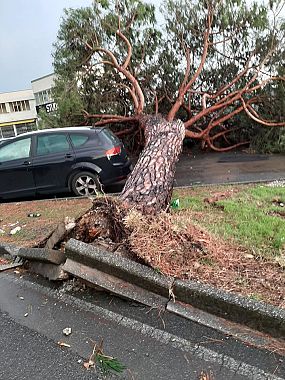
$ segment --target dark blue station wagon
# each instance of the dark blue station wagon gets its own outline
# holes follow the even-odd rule
[[[9,198],[27,196],[32,196],[38,194],[53,194],[70,191],[79,196],[94,196],[103,186],[121,181],[127,177],[131,170],[131,163],[122,143],[108,128],[76,127],[43,130],[27,133],[0,143],[0,198]]]

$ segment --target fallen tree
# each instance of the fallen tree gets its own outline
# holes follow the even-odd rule
[[[163,3],[165,24],[164,29],[157,26],[154,7],[139,0],[120,1],[96,1],[92,7],[67,12],[59,33],[55,54],[55,71],[58,77],[54,94],[59,106],[59,115],[61,126],[67,120],[74,123],[73,116],[83,124],[82,111],[84,107],[85,123],[97,126],[108,125],[121,137],[129,136],[134,142],[132,149],[144,146],[144,123],[141,115],[161,114],[169,123],[178,118],[184,122],[186,138],[201,141],[201,145],[217,151],[226,151],[248,144],[252,129],[249,125],[260,125],[270,127],[284,127],[285,111],[280,95],[284,86],[284,77],[281,69],[284,62],[284,20],[281,16],[282,6],[277,0],[260,5],[238,0],[225,1],[215,0],[191,2],[168,0]]]
[[[176,164],[180,154],[184,137],[200,140],[214,150],[225,151],[248,144],[248,140],[232,144],[229,136],[241,127],[233,127],[227,122],[242,113],[260,124],[277,127],[285,125],[284,121],[264,119],[260,113],[259,106],[264,99],[258,95],[267,83],[283,82],[284,78],[268,74],[269,63],[280,47],[275,23],[269,33],[265,33],[268,20],[264,7],[247,6],[245,2],[236,1],[226,2],[216,0],[204,2],[193,2],[191,10],[187,1],[167,1],[165,5],[168,12],[168,37],[165,44],[159,45],[162,40],[158,38],[158,32],[144,26],[144,20],[154,18],[154,8],[137,0],[118,2],[99,1],[94,3],[93,14],[90,9],[81,12],[85,25],[76,22],[77,12],[67,22],[61,31],[69,34],[67,47],[73,54],[73,64],[77,69],[69,72],[71,82],[65,83],[66,89],[72,94],[84,96],[86,81],[94,80],[95,87],[102,80],[106,89],[114,86],[118,106],[109,108],[101,101],[94,108],[97,112],[84,111],[85,121],[95,126],[118,125],[117,135],[135,134],[144,148],[134,169],[127,181],[119,199],[115,201],[105,197],[95,200],[93,208],[78,221],[73,236],[89,243],[102,236],[131,249],[134,229],[130,220],[136,221],[132,216],[139,214],[146,224],[161,221],[159,231],[169,231],[169,221],[162,212],[169,210]],[[165,61],[172,57],[175,62],[173,73],[177,87],[170,95],[167,82],[162,81],[165,75]],[[141,33],[145,36],[156,32],[156,38],[152,37],[152,43],[155,47],[152,58],[146,58],[148,38],[137,46]],[[263,32],[259,44],[251,45],[252,36],[247,30],[249,23],[255,34]],[[183,246],[194,237],[173,233],[172,237]],[[68,59],[63,48],[58,53],[55,68]],[[176,47],[181,63],[167,51],[167,43],[172,48]],[[123,114],[108,111],[122,110],[118,98],[122,98],[127,106]],[[197,25],[185,29],[190,16],[196,17]],[[228,146],[218,147],[215,142],[221,138]],[[147,74],[148,62],[152,66],[151,79]],[[255,26],[253,16],[257,17],[262,24]],[[239,39],[244,35],[245,42],[239,47]],[[59,76],[58,86],[64,84]],[[215,77],[208,77],[213,70]],[[100,6],[105,10],[99,13]],[[106,35],[101,34],[105,27]],[[137,22],[137,28],[131,30]],[[161,79],[156,77],[161,72]]]

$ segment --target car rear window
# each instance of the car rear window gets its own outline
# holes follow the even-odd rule
[[[105,128],[98,132],[98,136],[104,145],[105,146],[113,146],[120,145],[121,143],[120,139],[116,136],[110,130],[106,128]]]
[[[89,136],[85,134],[74,133],[70,133],[70,137],[73,145],[75,148],[83,147],[81,146],[85,145],[89,138]]]

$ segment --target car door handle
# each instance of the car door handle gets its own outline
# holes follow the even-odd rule
[[[29,161],[24,161],[22,165],[27,166],[31,165],[31,162]]]
[[[74,156],[72,154],[68,153],[65,155],[65,158],[71,158]]]

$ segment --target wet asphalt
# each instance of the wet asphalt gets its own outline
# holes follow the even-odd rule
[[[231,153],[205,153],[196,155],[192,153],[182,155],[178,163],[175,178],[175,186],[185,186],[230,183],[240,183],[261,182],[279,180],[285,178],[285,155],[270,155],[248,154],[240,152]]]
[[[22,275],[4,271],[0,275],[0,364],[0,380],[17,379],[95,379],[100,378],[113,379],[110,375],[103,376],[100,371],[92,369],[88,372],[82,365],[88,359],[96,342],[103,338],[105,353],[118,358],[127,368],[119,378],[149,380],[155,379],[200,380],[203,372],[211,375],[213,380],[268,379],[276,380],[285,378],[285,358],[273,350],[257,348],[211,328],[162,311],[124,300],[93,290],[83,290],[50,283],[40,278],[27,274]],[[67,327],[72,327],[72,334],[66,337],[61,330]],[[58,341],[69,344],[70,348],[58,346]]]

